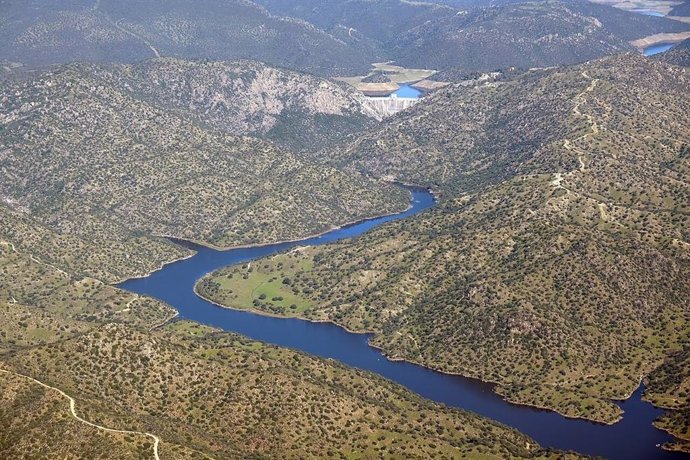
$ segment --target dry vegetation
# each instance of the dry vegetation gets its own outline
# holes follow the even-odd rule
[[[138,437],[110,433],[87,426],[68,415],[66,399],[57,392],[43,387],[25,378],[0,372],[0,454],[5,458],[43,458],[50,456],[63,459],[96,458],[151,459],[151,445],[143,435]]]
[[[321,75],[341,75],[364,72],[378,53],[365,39],[348,40],[347,33],[336,37],[303,20],[273,15],[253,2],[244,0],[173,0],[162,2],[155,0],[76,0],[58,3],[48,0],[8,0],[3,3],[0,41],[8,46],[0,47],[0,58],[35,65],[75,62],[134,62],[163,55],[184,58],[201,58],[221,60],[251,58],[283,67],[287,67]]]
[[[620,411],[609,399],[625,397],[662,363],[674,367],[674,377],[650,390],[650,399],[665,407],[688,407],[679,396],[690,369],[677,352],[688,344],[690,317],[690,131],[687,70],[626,55],[566,69],[529,73],[515,79],[468,89],[458,86],[441,92],[357,142],[340,162],[406,181],[440,185],[447,197],[437,208],[415,218],[381,227],[355,240],[281,255],[251,264],[257,274],[233,266],[201,281],[200,292],[218,303],[339,323],[351,329],[375,331],[374,343],[390,355],[439,369],[498,382],[497,391],[514,401],[552,408],[568,415],[610,422],[616,420]],[[237,289],[245,276],[264,297],[246,300],[246,292]],[[666,419],[668,424],[679,419],[678,412]]]
[[[150,332],[151,327],[170,317],[172,310],[155,301],[130,294],[89,278],[79,279],[3,244],[0,248],[0,407],[0,458],[32,458],[36,456],[67,458],[151,458],[154,446],[150,433],[161,439],[157,449],[161,458],[243,458],[266,457],[297,458],[311,457],[348,458],[556,458],[559,454],[543,450],[522,434],[475,415],[430,403],[385,379],[332,362],[257,342],[181,320]],[[97,426],[80,423],[70,411],[68,397],[74,398],[77,416]],[[119,433],[103,429],[132,431]]]
[[[668,63],[680,66],[690,67],[690,39],[689,39],[675,45],[669,50],[654,57],[655,58]]]
[[[74,65],[6,79],[1,89],[0,136],[0,199],[13,210],[26,214],[60,235],[69,245],[89,247],[91,255],[70,261],[86,273],[98,272],[109,282],[121,275],[130,276],[157,268],[161,260],[171,259],[187,253],[150,239],[150,235],[171,235],[220,246],[243,245],[291,239],[323,231],[337,225],[406,207],[407,195],[397,188],[306,161],[268,142],[214,130],[182,114],[146,102],[98,76],[98,68]],[[14,233],[8,221],[6,234]]]
[[[583,1],[569,1],[529,2],[515,2],[488,8],[472,8],[425,22],[400,34],[392,43],[392,54],[399,65],[444,70],[454,66],[469,71],[491,71],[515,66],[524,69],[578,63],[619,52],[633,50],[630,41],[661,32],[687,32],[690,26],[670,19],[641,15]]]
[[[191,251],[158,238],[153,238],[142,235],[132,235],[131,229],[108,219],[98,224],[106,226],[104,232],[110,239],[94,238],[89,234],[58,233],[51,229],[49,224],[41,224],[24,213],[0,205],[0,240],[12,244],[18,251],[33,254],[42,261],[58,266],[67,271],[110,282],[149,272],[158,268],[166,261],[192,255]],[[81,216],[82,223],[99,220],[91,216]]]
[[[668,447],[672,449],[690,453],[690,341],[686,340],[681,349],[670,354],[662,365],[649,376],[646,398],[655,405],[674,410],[667,412],[655,425],[669,432],[678,438],[678,442]]]
[[[215,62],[211,61],[187,61],[169,58],[159,58],[131,65],[112,65],[95,67],[90,69],[101,80],[159,107],[179,111],[210,127],[235,134],[259,136],[288,147],[298,153],[302,150],[318,148],[333,143],[348,133],[366,129],[374,124],[374,114],[368,107],[362,94],[342,84],[310,75],[273,67],[254,61]]]
[[[625,55],[562,69],[543,69],[449,86],[411,109],[338,146],[315,153],[327,166],[284,148],[317,147],[370,124],[359,96],[330,82],[250,62],[212,63],[159,59],[135,65],[69,65],[34,72],[3,71],[0,96],[0,370],[0,408],[0,457],[97,457],[150,458],[153,446],[144,431],[160,436],[162,458],[328,457],[333,458],[563,458],[564,454],[545,451],[524,435],[475,415],[430,403],[386,380],[345,366],[181,321],[156,328],[175,313],[162,303],[119,290],[105,283],[151,271],[165,262],[191,253],[155,235],[172,235],[218,246],[253,244],[303,237],[354,220],[402,209],[408,200],[403,190],[366,178],[372,176],[431,186],[443,192],[444,201],[428,213],[384,226],[354,240],[316,248],[303,248],[243,266],[226,268],[201,280],[199,293],[219,303],[268,313],[332,321],[354,330],[375,332],[373,342],[391,357],[498,383],[497,391],[512,401],[553,409],[569,416],[612,422],[621,414],[610,399],[626,397],[645,378],[649,401],[671,410],[657,424],[680,438],[674,449],[689,450],[690,310],[690,79],[681,49],[657,60]],[[0,35],[9,44],[0,57],[37,63],[110,58],[123,62],[159,54],[232,58],[248,56],[325,75],[362,73],[387,50],[408,65],[486,69],[511,65],[513,55],[532,56],[520,65],[542,65],[576,61],[629,47],[625,42],[661,19],[625,16],[581,4],[526,4],[460,14],[448,8],[411,5],[403,30],[375,23],[370,36],[339,23],[327,32],[301,20],[276,17],[248,1],[170,1],[162,11],[158,1],[74,1],[69,8],[34,0],[6,2]],[[67,394],[75,398],[79,414],[98,425],[140,433],[115,433],[79,422],[70,411]],[[373,17],[387,17],[372,2]],[[334,19],[352,14],[336,10]]]
[[[107,324],[72,339],[3,356],[5,365],[58,387],[69,394],[76,395],[81,412],[85,418],[102,425],[156,433],[162,440],[160,451],[163,458],[184,458],[180,445],[217,458],[246,458],[250,456],[369,458],[373,457],[438,458],[482,457],[487,458],[531,457],[548,455],[519,433],[470,414],[431,404],[393,384],[369,374],[295,352],[246,340],[234,335],[216,332],[191,323],[177,322],[152,335],[125,325]]]

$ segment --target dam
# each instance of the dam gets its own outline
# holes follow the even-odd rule
[[[384,97],[368,97],[366,98],[368,106],[376,113],[376,115],[382,119],[393,115],[416,104],[420,99],[416,97],[399,97],[395,95]]]

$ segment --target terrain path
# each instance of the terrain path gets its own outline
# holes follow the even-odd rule
[[[575,104],[571,112],[579,117],[583,117],[587,119],[590,125],[589,132],[573,140],[565,139],[562,145],[566,150],[576,153],[579,164],[579,169],[565,173],[555,173],[551,183],[555,187],[565,190],[571,194],[571,190],[563,185],[564,179],[575,172],[584,172],[586,169],[586,165],[583,159],[587,156],[583,150],[573,145],[573,143],[596,135],[601,131],[593,116],[589,114],[582,113],[580,108],[584,101],[584,96],[588,93],[593,92],[600,80],[591,78],[586,72],[582,72],[582,76],[590,81],[588,87],[574,97]]]
[[[143,37],[121,26],[118,21],[113,21],[108,15],[103,12],[101,12],[102,17],[108,22],[120,31],[137,39],[144,43],[154,54],[156,58],[160,58],[161,56],[160,52],[147,40]],[[92,12],[98,12],[100,5],[101,0],[96,0],[96,1],[92,8]]]
[[[26,254],[32,261],[40,265],[43,265],[51,268],[66,278],[70,278],[69,274],[63,270],[49,263],[42,261],[30,254]],[[9,247],[12,251],[18,254],[21,254],[19,250],[17,250],[14,244],[10,242],[6,241],[0,241],[0,245]]]
[[[602,129],[597,123],[593,115],[581,112],[581,107],[585,100],[585,95],[594,91],[597,87],[599,80],[590,76],[586,72],[582,72],[582,76],[590,81],[588,87],[574,97],[573,101],[575,102],[572,111],[576,116],[586,118],[590,126],[588,132],[572,140],[568,139],[563,140],[562,146],[567,150],[576,154],[579,164],[578,168],[566,173],[555,173],[551,182],[553,186],[595,202],[601,220],[624,227],[626,226],[617,221],[607,210],[617,207],[601,201],[593,196],[580,192],[574,191],[562,184],[566,178],[578,173],[583,173],[587,171],[587,166],[583,158],[587,158],[587,152],[572,144],[593,137],[600,133]]]
[[[58,388],[46,384],[32,377],[5,369],[0,369],[0,373],[8,374],[27,379],[50,390],[55,391],[69,400],[69,406],[71,415],[80,422],[92,427],[105,431],[114,433],[139,435],[148,437],[154,440],[153,449],[153,456],[155,460],[160,460],[158,449],[160,440],[157,436],[147,432],[142,432],[126,430],[119,430],[105,427],[88,421],[80,417],[75,411],[76,402],[73,398]]]
[[[583,71],[582,76],[591,80],[590,84],[584,91],[580,93],[574,98],[575,104],[572,111],[575,114],[579,117],[583,117],[587,119],[590,125],[590,131],[576,139],[575,140],[576,142],[596,135],[601,131],[594,118],[591,114],[583,114],[580,109],[580,108],[584,101],[585,94],[592,92],[596,87],[598,83],[598,79],[593,79]],[[566,139],[563,143],[563,147],[570,151],[577,153],[577,157],[580,165],[580,171],[585,171],[585,164],[582,157],[586,157],[586,153],[579,148],[574,146],[570,140]]]

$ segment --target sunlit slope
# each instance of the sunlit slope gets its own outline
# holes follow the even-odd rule
[[[388,354],[439,369],[499,382],[498,391],[515,401],[552,408],[569,415],[613,422],[619,411],[608,399],[628,396],[641,379],[666,360],[675,360],[675,352],[687,342],[690,286],[690,119],[687,70],[628,54],[565,69],[528,73],[516,79],[469,88],[458,86],[440,92],[356,142],[338,161],[377,175],[389,175],[408,182],[436,184],[445,197],[437,208],[408,220],[385,226],[350,242],[309,249],[258,263],[268,278],[289,279],[282,289],[298,299],[284,305],[267,296],[252,307],[269,312],[337,322],[351,329],[375,331],[373,342]],[[233,304],[234,267],[207,279],[200,285],[202,293],[225,304]]]
[[[355,458],[402,456],[409,458],[555,458],[559,453],[542,450],[530,438],[476,415],[435,405],[384,379],[326,360],[212,330],[189,322],[177,322],[151,332],[150,328],[172,316],[172,310],[156,301],[119,290],[90,278],[75,276],[4,243],[0,247],[0,399],[3,403],[0,412],[0,457],[27,458],[44,455],[65,458],[152,458],[155,450],[161,458],[247,458],[259,456],[290,458],[348,456]]]
[[[131,239],[170,235],[222,246],[261,243],[297,238],[355,220],[403,208],[408,204],[405,191],[331,168],[307,162],[296,155],[263,140],[233,135],[211,128],[184,113],[147,102],[97,76],[98,68],[67,66],[49,71],[8,79],[4,82],[0,96],[3,106],[0,120],[1,196],[10,209],[27,215],[70,239],[93,240],[92,250],[107,249],[99,240],[119,240],[135,253],[137,247],[147,247],[160,260],[161,244],[133,243]],[[133,275],[145,266],[135,254],[130,270],[118,262],[117,272]],[[113,270],[106,255],[97,264],[85,263],[88,272]],[[180,250],[170,250],[170,257],[178,256]]]

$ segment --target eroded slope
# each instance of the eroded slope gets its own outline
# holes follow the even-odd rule
[[[134,241],[154,235],[171,235],[221,246],[261,243],[291,239],[323,231],[337,225],[406,207],[405,192],[353,174],[345,174],[333,168],[310,163],[265,141],[211,129],[182,114],[147,103],[97,76],[97,67],[68,66],[6,80],[2,88],[0,122],[0,197],[12,209],[27,215],[72,240],[94,240],[93,251],[106,250],[120,240],[128,253],[115,253],[112,265],[91,262],[111,256],[93,256],[84,261],[83,270],[93,273],[111,270],[132,275],[145,265],[137,248],[144,248],[158,260],[168,247],[164,243]],[[134,259],[130,268],[118,258],[122,255],[128,258],[130,249]],[[186,253],[180,249],[169,250],[170,259]],[[153,259],[147,266],[155,269],[159,262]]]

